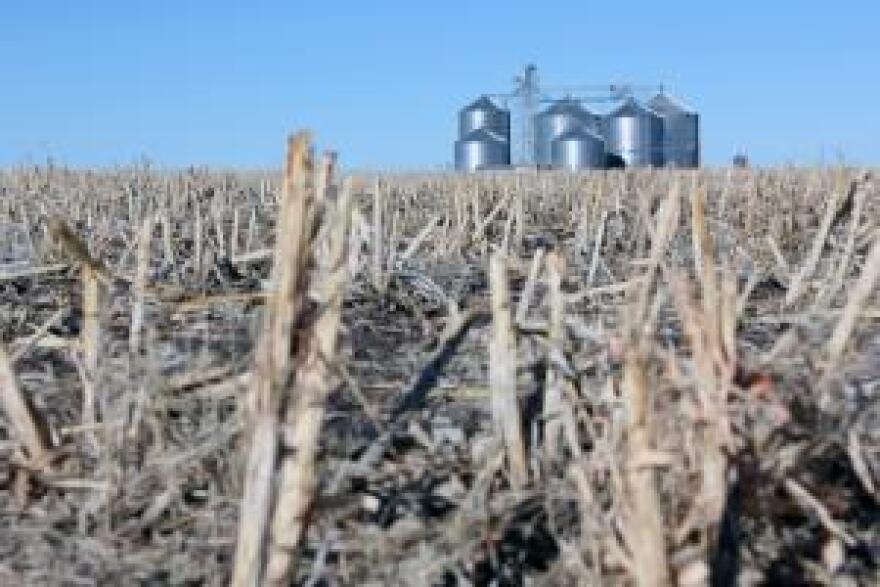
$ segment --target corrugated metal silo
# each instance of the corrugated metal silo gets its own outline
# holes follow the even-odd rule
[[[699,116],[694,110],[685,106],[667,94],[661,92],[651,99],[647,106],[663,118],[663,153],[665,165],[684,168],[695,168],[700,166]]]
[[[459,114],[459,139],[463,139],[475,130],[484,129],[496,135],[505,141],[510,142],[510,112],[498,106],[487,97],[483,96],[461,110]]]
[[[608,114],[604,120],[604,135],[607,152],[620,158],[628,166],[663,166],[663,121],[655,112],[641,105],[632,98],[628,98],[617,108]]]
[[[472,131],[455,143],[455,169],[462,171],[474,171],[482,169],[505,167],[510,164],[510,144],[496,134],[484,129],[477,129]]]
[[[599,129],[601,118],[583,108],[580,103],[574,100],[567,99],[556,102],[536,116],[535,127],[535,163],[539,165],[552,165],[552,144],[555,139],[567,132],[574,129],[585,129],[591,131]]]
[[[565,132],[553,140],[551,147],[551,162],[553,167],[573,171],[600,168],[604,167],[605,155],[605,144],[603,139],[594,133],[582,128],[574,128]]]

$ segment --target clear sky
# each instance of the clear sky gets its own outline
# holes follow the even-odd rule
[[[880,2],[840,0],[834,2],[788,1],[544,2],[436,1],[383,2],[140,0],[0,0],[0,165],[44,161],[47,155],[72,165],[128,164],[144,155],[161,165],[279,166],[285,132],[300,127],[312,128],[320,145],[337,147],[346,166],[429,170],[451,162],[457,109],[480,93],[510,90],[512,77],[528,62],[537,63],[541,80],[549,85],[608,83],[612,81],[661,82],[701,111],[705,163],[724,164],[740,146],[759,164],[859,163],[880,165]]]

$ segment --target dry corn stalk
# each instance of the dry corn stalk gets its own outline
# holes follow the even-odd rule
[[[534,254],[529,272],[528,278],[521,294],[516,313],[516,320],[517,324],[522,324],[526,319],[544,257],[544,248],[538,248]]]
[[[703,326],[706,330],[706,336],[712,345],[717,346],[720,326],[718,308],[718,296],[717,277],[715,272],[714,251],[714,245],[708,231],[705,220],[705,188],[701,187],[691,192],[692,223],[692,238],[694,254],[695,272],[701,286],[703,306],[706,310]]]
[[[173,266],[175,262],[175,258],[172,240],[172,227],[168,212],[166,211],[161,217],[162,239],[165,261],[166,265]]]
[[[562,352],[564,329],[563,325],[564,313],[564,302],[561,289],[562,275],[564,271],[564,259],[555,251],[549,254],[546,260],[549,295],[550,314],[548,340],[552,352]],[[545,451],[549,458],[555,458],[558,454],[558,440],[562,425],[561,418],[563,413],[562,406],[562,386],[564,382],[561,376],[553,367],[549,367],[546,373],[544,407],[545,428],[544,433]]]
[[[147,277],[150,261],[150,247],[154,221],[152,215],[147,215],[144,219],[138,234],[136,260],[136,271],[133,286],[133,298],[130,328],[129,348],[131,353],[139,353],[141,345],[141,331],[143,327],[144,313],[144,301],[147,285]]]
[[[83,294],[83,321],[80,336],[84,365],[90,377],[94,378],[97,367],[100,345],[100,329],[99,314],[101,292],[98,279],[94,271],[88,267],[82,267],[81,278]]]
[[[373,222],[372,226],[373,254],[373,265],[372,270],[373,276],[373,284],[376,289],[380,291],[384,290],[384,277],[383,264],[384,260],[383,235],[384,230],[383,223],[383,211],[382,209],[384,204],[379,180],[377,179],[374,186],[373,207]]]
[[[209,208],[214,226],[215,237],[217,242],[218,249],[220,256],[227,256],[228,252],[226,245],[223,228],[223,210],[215,201],[212,206]]]
[[[634,304],[627,315],[627,322],[628,335],[632,341],[638,340],[644,331],[649,308],[649,299],[664,256],[670,242],[678,228],[681,204],[678,185],[674,183],[656,215],[656,226],[653,233],[650,255],[645,272],[641,279],[640,287],[634,290]]]
[[[316,457],[321,426],[328,397],[333,388],[334,368],[339,324],[341,320],[341,306],[347,273],[345,244],[350,221],[350,189],[345,188],[329,227],[327,250],[318,255],[321,313],[306,336],[304,353],[297,367],[293,395],[284,416],[284,438],[289,438],[287,457],[282,460],[279,474],[278,493],[272,528],[272,544],[269,555],[266,580],[269,585],[289,584],[289,574],[307,526],[307,518],[317,491]]]
[[[587,287],[591,286],[594,281],[597,270],[601,252],[601,248],[607,219],[608,211],[604,210],[602,213],[601,219],[597,227],[596,232],[591,262],[586,283]]]
[[[341,304],[348,268],[346,247],[351,217],[351,191],[348,183],[340,200],[319,202],[314,196],[308,135],[300,134],[292,139],[289,147],[272,274],[277,293],[269,300],[267,316],[257,353],[257,366],[250,391],[252,419],[256,427],[250,452],[233,580],[234,585],[287,584],[305,531],[317,488],[316,459],[319,435],[327,398],[333,387],[335,369],[333,365],[341,313]],[[301,321],[305,295],[310,286],[307,270],[310,256],[314,257],[319,278],[312,294],[319,303],[319,315],[294,342],[294,323]],[[312,226],[319,215],[315,208],[322,203],[335,204],[314,242]],[[321,178],[322,191],[329,189],[332,176]],[[333,167],[324,166],[321,173],[329,174]],[[283,445],[288,451],[279,454],[279,445]]]
[[[0,405],[5,413],[7,421],[15,439],[21,444],[27,461],[34,467],[42,468],[48,466],[49,441],[45,426],[38,417],[19,388],[8,356],[5,347],[0,344]]]
[[[336,162],[336,153],[331,151],[326,151],[322,154],[316,180],[316,185],[315,196],[317,202],[322,202],[328,198],[332,199],[332,193],[329,193],[333,190],[332,180]]]
[[[728,463],[727,454],[731,433],[727,411],[728,393],[736,368],[736,324],[738,317],[737,290],[734,275],[725,268],[719,287],[714,258],[714,244],[704,221],[705,191],[699,190],[692,193],[692,233],[697,271],[701,294],[701,305],[697,309],[692,302],[687,282],[682,276],[672,275],[670,282],[678,311],[682,318],[685,333],[690,342],[693,356],[697,391],[697,404],[704,424],[701,431],[702,447],[702,482],[699,499],[695,503],[694,514],[708,532],[709,543],[713,542],[726,504]]]
[[[499,216],[501,211],[509,208],[509,197],[504,194],[498,201],[487,216],[483,218],[480,224],[476,228],[475,234],[479,239],[484,239],[486,230],[493,221]]]
[[[308,207],[307,176],[310,172],[309,137],[307,133],[301,133],[289,139],[272,275],[278,293],[268,303],[263,328],[256,352],[256,365],[248,392],[248,403],[252,434],[241,506],[239,528],[232,582],[236,587],[250,587],[260,583],[273,502],[273,487],[279,447],[279,413],[281,394],[290,371],[293,324],[302,303],[301,282],[305,269],[302,259],[306,235],[310,234]]]
[[[36,267],[19,270],[4,270],[0,271],[0,282],[15,280],[24,277],[30,277],[63,271],[67,269],[69,265],[65,263],[59,263],[40,267]]]
[[[245,245],[245,253],[250,253],[253,249],[254,243],[256,239],[256,209],[251,207],[248,223]]]
[[[880,233],[875,238],[872,247],[863,267],[861,274],[852,291],[843,312],[836,325],[828,344],[829,370],[839,363],[858,317],[871,295],[880,276]]]
[[[806,286],[806,282],[814,273],[818,264],[823,249],[834,220],[842,198],[842,189],[838,185],[827,205],[820,229],[815,235],[809,255],[802,265],[800,270],[792,279],[784,302],[786,306],[791,306],[798,300],[803,293]]]
[[[623,476],[628,508],[628,515],[625,520],[625,537],[631,553],[633,572],[636,584],[640,586],[660,586],[669,584],[664,529],[656,483],[654,467],[635,465],[653,451],[653,446],[649,391],[640,350],[631,347],[627,352],[624,365],[624,374],[622,390],[628,417],[625,445],[625,464]]]
[[[82,424],[87,426],[95,424],[95,383],[97,379],[99,354],[101,335],[100,322],[101,287],[94,272],[88,267],[84,266],[81,272],[81,278],[83,293],[83,318],[80,339],[84,376],[82,406]]]
[[[404,252],[400,257],[400,263],[409,260],[418,250],[421,245],[425,242],[427,238],[439,223],[442,217],[440,214],[437,214],[416,236],[408,245]]]
[[[513,214],[515,219],[514,223],[515,229],[513,233],[513,245],[516,250],[521,250],[523,239],[525,232],[525,224],[526,220],[524,196],[519,189],[517,190],[517,194],[514,199]]]
[[[193,241],[194,239],[194,272],[200,281],[203,275],[203,257],[202,253],[203,229],[203,223],[200,206],[197,199],[193,205],[195,217],[194,232]]]
[[[110,284],[112,280],[110,273],[101,261],[92,257],[87,247],[73,232],[64,221],[56,217],[51,217],[47,224],[47,232],[54,242],[66,253],[93,272],[95,276],[106,284]]]
[[[516,344],[513,332],[506,259],[503,252],[497,251],[491,255],[489,275],[492,311],[492,336],[489,349],[489,375],[492,392],[492,408],[497,428],[506,449],[511,482],[514,487],[523,487],[528,481],[528,469],[522,436],[520,412],[516,388]]]
[[[680,211],[679,185],[674,184],[658,211],[646,273],[626,316],[627,334],[622,392],[627,418],[624,459],[622,475],[628,514],[625,519],[624,535],[632,555],[632,571],[637,585],[644,586],[666,585],[670,582],[662,517],[654,467],[642,465],[646,455],[653,454],[653,425],[650,413],[651,398],[644,370],[643,345],[642,339],[650,328],[646,324],[650,316],[649,301],[656,277],[667,248],[678,227]]]
[[[234,258],[238,255],[240,224],[240,210],[236,207],[233,212],[233,220],[229,238],[229,257]]]
[[[844,282],[844,277],[849,266],[850,261],[855,248],[856,240],[856,234],[860,226],[862,217],[862,213],[867,195],[867,187],[863,185],[857,188],[853,198],[853,204],[852,217],[845,247],[840,260],[837,264],[837,268],[832,279],[825,292],[825,302],[826,300],[829,304]]]
[[[387,287],[389,275],[389,272],[394,268],[397,263],[396,259],[400,234],[400,222],[401,213],[396,211],[392,213],[391,231],[387,249],[386,258],[383,262],[384,271],[382,279],[382,288]]]

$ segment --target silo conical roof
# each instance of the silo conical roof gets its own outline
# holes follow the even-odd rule
[[[562,99],[551,104],[544,112],[545,115],[565,114],[572,115],[578,118],[583,118],[592,115],[592,113],[581,105],[577,100],[569,99]]]
[[[681,101],[671,96],[665,92],[660,92],[648,101],[648,107],[663,116],[674,115],[694,114],[695,110],[686,105]]]
[[[608,114],[608,117],[620,118],[627,117],[635,117],[647,115],[658,115],[653,110],[638,103],[634,98],[630,97],[625,100],[621,105]]]
[[[465,112],[479,110],[500,111],[501,109],[490,99],[485,95],[480,97],[473,102],[463,108],[461,112]]]
[[[555,102],[550,105],[547,110],[548,113],[553,112],[567,112],[573,109],[577,110],[580,108],[579,104],[571,100],[567,99],[563,99]]]

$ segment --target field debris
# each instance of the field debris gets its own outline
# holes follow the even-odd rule
[[[616,170],[578,174],[521,171],[476,174],[343,175],[333,155],[315,156],[308,133],[291,136],[282,172],[158,171],[145,166],[81,172],[50,165],[0,170],[0,582],[14,584],[375,585],[591,585],[878,584],[880,577],[880,187],[871,172],[849,168],[807,169]]]

